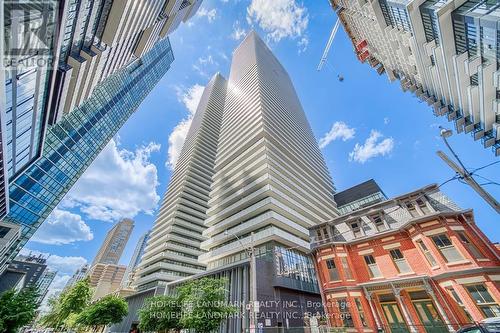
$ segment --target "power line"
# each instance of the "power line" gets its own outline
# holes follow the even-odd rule
[[[488,178],[477,174],[475,176],[483,179],[489,182],[489,183],[486,184],[492,184],[500,186],[500,183],[499,183]]]
[[[471,171],[470,170],[470,174],[474,174],[475,172],[483,169],[487,167],[491,166],[495,164],[500,163],[500,160],[498,161],[493,162],[481,167],[475,169]]]

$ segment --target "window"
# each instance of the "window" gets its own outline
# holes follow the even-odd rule
[[[453,245],[451,241],[448,236],[444,234],[436,235],[431,237],[433,241],[441,253],[446,262],[451,263],[463,260],[462,256]]]
[[[328,259],[326,262],[327,267],[329,272],[330,280],[331,281],[339,281],[340,279],[338,270],[333,259]]]
[[[321,229],[317,229],[316,231],[317,241],[319,242],[323,240]]]
[[[361,300],[358,298],[353,299],[355,300],[356,307],[360,318],[361,324],[362,322],[363,327],[368,327],[368,323],[367,323],[365,314],[362,307]]]
[[[344,327],[354,327],[352,316],[349,310],[349,304],[347,300],[345,299],[339,299],[338,302],[338,306],[339,310],[340,318],[342,321]]]
[[[423,199],[419,198],[415,200],[415,201],[418,206],[423,213],[426,214],[430,213],[430,209],[428,207],[426,203]]]
[[[457,232],[460,240],[469,251],[474,258],[485,258],[485,257],[474,244],[470,242],[464,231],[459,231]]]
[[[364,256],[365,263],[367,264],[370,276],[370,277],[374,278],[381,277],[381,274],[377,264],[373,256],[371,255],[368,255]]]
[[[463,302],[456,292],[452,287],[448,287],[450,288],[446,288],[446,289],[448,292],[456,302],[462,309],[470,321],[473,321],[472,317],[466,308]]]
[[[4,238],[11,229],[11,228],[6,227],[2,226],[0,226],[0,238]]]
[[[391,257],[395,265],[399,272],[400,273],[407,273],[411,272],[410,266],[408,264],[402,253],[399,249],[391,249],[390,252]]]
[[[379,231],[383,231],[387,229],[383,218],[381,214],[375,214],[377,215],[370,216],[371,221],[375,224],[377,230]]]
[[[412,217],[416,217],[419,216],[419,215],[413,202],[411,201],[406,201],[405,203],[404,201],[404,206],[409,212]]]
[[[436,261],[432,254],[429,250],[425,245],[422,240],[418,240],[417,243],[421,250],[423,252],[426,259],[430,265],[432,267],[437,265]]]
[[[488,291],[484,285],[480,284],[476,285],[471,285],[465,286],[467,290],[478,306],[479,308],[487,318],[500,316],[500,307],[495,301]]]
[[[353,279],[352,273],[348,263],[347,257],[340,257],[341,262],[344,273],[345,279],[349,280]]]
[[[351,223],[351,228],[355,237],[359,237],[363,235],[360,225],[360,221],[355,222]]]

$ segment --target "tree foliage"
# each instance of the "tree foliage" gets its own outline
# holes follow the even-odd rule
[[[226,291],[225,287],[227,283],[227,279],[203,278],[189,281],[181,285],[178,289],[178,296],[182,302],[182,306],[183,312],[180,321],[182,327],[188,329],[193,329],[198,333],[207,333],[216,331],[219,327],[222,321],[232,314],[236,312],[235,308],[226,302]]]
[[[85,327],[94,327],[92,328],[103,327],[120,322],[128,313],[128,306],[126,301],[121,297],[114,295],[109,295],[104,297],[96,302],[91,304],[80,313],[76,319],[76,324]]]
[[[18,292],[14,290],[8,290],[0,295],[0,333],[7,333],[16,332],[19,328],[28,324],[34,320],[36,314],[38,293],[36,289],[32,288],[25,288]]]
[[[177,296],[156,296],[147,299],[144,308],[139,311],[139,320],[140,322],[139,327],[141,331],[150,332],[154,331],[157,332],[173,330],[179,330],[183,327],[180,326],[179,319],[181,311],[181,305]]]
[[[202,278],[202,279],[187,281],[178,287],[174,295],[152,297],[147,300],[144,307],[139,313],[139,328],[143,331],[148,331],[165,332],[172,330],[188,329],[198,333],[208,333],[216,331],[219,327],[221,322],[236,312],[236,308],[229,305],[226,301],[226,289],[227,279]]]
[[[79,281],[70,289],[64,292],[57,298],[53,298],[49,300],[50,312],[41,319],[41,324],[46,327],[50,327],[56,329],[73,327],[75,324],[75,316],[81,313],[89,304],[92,296],[92,290],[90,286],[90,282],[88,278]]]

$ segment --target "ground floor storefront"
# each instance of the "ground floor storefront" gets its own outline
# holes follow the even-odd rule
[[[339,288],[324,291],[323,295],[329,323],[331,327],[341,328],[347,332],[375,332],[380,330],[393,333],[439,333],[454,332],[459,328],[472,322],[478,322],[486,318],[500,316],[500,294],[498,281],[499,275],[482,274],[473,276],[436,280],[426,277],[417,277],[392,281],[386,281],[363,283],[355,287]]]

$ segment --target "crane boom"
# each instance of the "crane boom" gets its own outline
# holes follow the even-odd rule
[[[338,30],[340,24],[340,20],[338,18],[332,30],[329,38],[324,51],[322,57],[318,66],[317,69],[319,71],[321,70],[326,62],[327,58],[329,52],[334,38]]]

